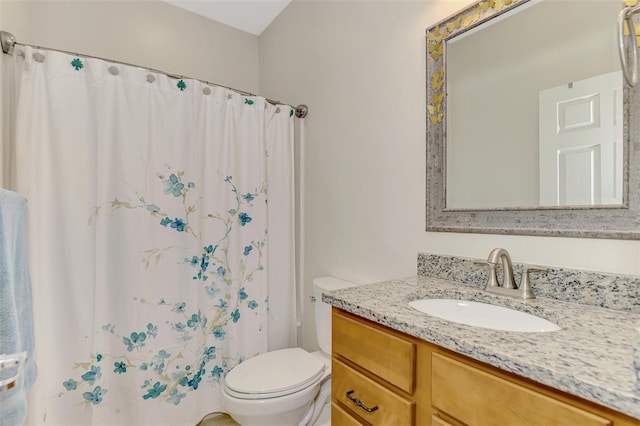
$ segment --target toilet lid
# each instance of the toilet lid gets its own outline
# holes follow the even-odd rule
[[[249,359],[233,368],[225,377],[225,386],[235,396],[248,399],[273,397],[286,395],[305,388],[322,377],[325,369],[325,364],[317,358],[301,348],[290,348],[265,353]]]

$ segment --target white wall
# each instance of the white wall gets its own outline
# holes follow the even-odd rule
[[[640,275],[640,242],[425,232],[425,80],[425,29],[469,3],[450,1],[317,1],[295,0],[260,37],[260,88],[263,95],[308,104],[310,112],[306,122],[307,213],[306,286],[308,295],[313,277],[329,274],[361,282],[415,275],[417,252],[423,252],[485,258],[494,246],[509,249],[514,261]],[[315,346],[311,304],[306,302],[304,346],[311,349]]]
[[[94,0],[72,1],[62,1],[0,0],[1,17],[0,29],[13,33],[18,42],[43,46],[107,58],[207,81],[254,93],[258,92],[258,37],[216,22],[157,0],[127,1]]]

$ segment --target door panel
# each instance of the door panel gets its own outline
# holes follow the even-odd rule
[[[622,81],[620,72],[614,72],[542,91],[539,95],[539,135],[540,205],[544,206],[622,204]]]

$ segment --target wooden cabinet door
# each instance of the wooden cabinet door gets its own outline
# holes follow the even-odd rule
[[[432,353],[432,405],[452,417],[469,426],[514,426],[521,425],[542,426],[546,425],[585,426],[612,426],[611,421],[529,389],[490,374],[438,353]]]

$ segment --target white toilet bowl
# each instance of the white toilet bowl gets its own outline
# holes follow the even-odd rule
[[[243,426],[294,426],[311,425],[320,414],[330,395],[330,359],[321,352],[310,353],[300,348],[290,348],[262,354],[248,360],[234,368],[226,377],[223,392],[223,398],[225,409],[232,418]],[[318,397],[322,390],[326,394],[326,398]]]
[[[331,358],[331,305],[321,301],[322,292],[351,287],[357,284],[332,277],[314,278],[315,307],[316,333],[321,351],[310,353],[300,348],[290,348],[264,353],[245,361],[232,369],[226,376],[223,391],[223,402],[227,413],[243,426],[330,426]]]

